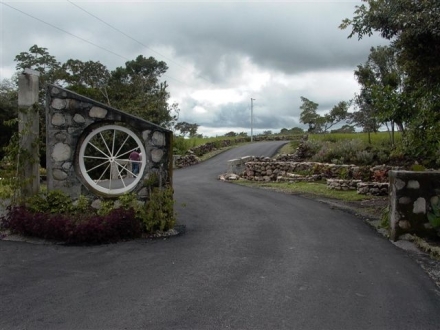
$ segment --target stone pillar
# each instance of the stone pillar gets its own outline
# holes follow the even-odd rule
[[[19,76],[18,87],[19,85],[18,96],[18,105],[19,109],[18,116],[19,122],[20,150],[20,155],[18,160],[19,168],[20,187],[21,197],[28,197],[38,193],[40,188],[39,163],[39,115],[38,108],[34,106],[38,101],[39,87],[39,72],[29,69],[25,69],[23,73]]]

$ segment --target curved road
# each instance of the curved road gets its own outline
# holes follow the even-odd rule
[[[0,329],[315,329],[439,329],[440,297],[433,282],[407,254],[384,239],[355,217],[312,200],[270,191],[239,186],[218,181],[216,176],[225,172],[227,160],[247,155],[271,156],[283,142],[263,142],[232,149],[201,164],[174,172],[174,186],[179,223],[187,226],[185,235],[169,239],[149,241],[143,240],[93,247],[71,247],[0,241]]]

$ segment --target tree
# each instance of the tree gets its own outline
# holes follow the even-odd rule
[[[4,79],[0,84],[0,129],[2,133],[0,136],[0,159],[2,159],[5,155],[4,147],[8,145],[12,136],[18,129],[17,123],[11,125],[6,123],[9,121],[17,118],[17,105],[18,91],[15,85],[12,80],[8,80]]]
[[[331,133],[355,133],[355,129],[354,126],[346,124],[341,127],[342,128],[336,129],[331,131]]]
[[[224,135],[226,137],[234,137],[238,134],[232,131],[229,132]]]
[[[366,36],[371,36],[375,30],[385,39],[391,40],[391,44],[397,51],[398,61],[413,83],[429,86],[440,84],[440,2],[422,0],[418,1],[408,0],[391,1],[387,0],[362,0],[369,5],[356,6],[353,19],[343,19],[340,29],[352,28],[349,38],[357,35],[359,40]]]
[[[263,135],[272,135],[272,131],[270,130],[265,130],[267,131],[263,131]]]
[[[91,61],[84,62],[77,60],[69,59],[66,63],[62,64],[61,70],[61,74],[67,86],[67,88],[76,92],[107,104],[111,107],[111,103],[108,91],[108,86],[110,78],[110,73],[106,67],[98,61],[97,62]]]
[[[371,133],[379,131],[380,125],[377,120],[377,116],[372,105],[371,98],[367,91],[361,90],[360,94],[356,96],[354,102],[356,107],[358,111],[351,113],[348,117],[348,123],[356,125],[354,126],[362,127],[364,132],[368,133],[368,141],[371,145]]]
[[[320,130],[320,125],[319,120],[320,116],[317,112],[318,104],[302,96],[301,95],[302,106],[301,104],[300,108],[302,111],[300,115],[300,122],[309,126],[308,131],[309,132],[319,132]]]
[[[303,134],[304,132],[304,130],[302,128],[298,127],[294,127],[290,129],[290,132],[293,134]]]
[[[170,96],[167,90],[168,86],[166,82],[159,82],[159,78],[165,73],[168,68],[165,62],[156,60],[152,57],[146,58],[140,54],[135,60],[126,62],[124,67],[119,67],[112,71],[109,83],[109,95],[113,106],[121,109],[146,120],[165,127],[170,127],[172,122],[177,120],[178,109],[176,105],[169,105],[168,100]]]
[[[28,52],[22,52],[15,57],[14,61],[17,61],[16,68],[19,72],[27,68],[29,68],[38,71],[40,74],[39,78],[40,92],[40,97],[44,98],[45,83],[56,83],[60,79],[61,73],[61,64],[57,61],[55,57],[49,54],[47,48],[41,47],[34,45],[30,47]]]
[[[371,99],[371,103],[375,110],[378,122],[386,125],[389,129],[391,142],[394,146],[394,138],[395,124],[401,132],[405,133],[406,123],[409,117],[404,95],[405,79],[403,72],[397,62],[395,49],[391,47],[380,47],[372,47],[367,61],[361,70],[354,72],[358,77],[363,89],[367,90]]]
[[[325,132],[327,132],[330,128],[344,120],[346,120],[348,115],[348,111],[349,103],[344,101],[340,101],[336,107],[335,105],[329,113],[324,115],[324,119],[322,125],[324,133]]]
[[[356,6],[353,19],[344,19],[339,28],[344,29],[350,26],[352,30],[348,37],[358,36],[358,39],[371,35],[376,31],[384,38],[390,40],[390,45],[395,51],[396,60],[405,77],[403,93],[399,94],[390,88],[372,90],[370,97],[371,105],[375,102],[378,107],[397,103],[405,107],[397,107],[399,115],[403,114],[407,124],[404,144],[407,154],[429,166],[440,165],[438,161],[437,152],[440,146],[438,137],[440,133],[440,73],[440,2],[423,0],[418,1],[410,0],[391,1],[387,0],[363,0],[367,5]]]
[[[194,123],[195,124],[186,123],[188,122],[180,122],[175,125],[175,129],[181,132],[181,134],[184,138],[188,133],[190,138],[196,136],[199,125]]]

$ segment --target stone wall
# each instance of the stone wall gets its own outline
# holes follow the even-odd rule
[[[54,85],[48,85],[46,96],[46,123],[47,133],[46,137],[47,179],[48,190],[60,190],[68,194],[74,199],[82,195],[103,198],[112,198],[116,197],[100,193],[92,189],[85,181],[81,173],[78,156],[80,147],[87,135],[103,125],[121,125],[133,132],[140,140],[145,150],[145,158],[146,164],[138,184],[130,190],[137,193],[140,199],[148,198],[148,187],[144,184],[172,185],[172,165],[173,161],[171,149],[172,139],[172,132],[152,123],[110,107],[70,91]],[[144,180],[154,176],[160,178],[157,180]]]
[[[388,171],[396,168],[384,165],[372,167],[368,166],[342,165],[314,162],[297,162],[279,161],[268,158],[263,159],[254,157],[251,160],[246,162],[245,168],[242,173],[232,170],[235,173],[240,175],[249,180],[261,181],[261,177],[266,181],[279,181],[279,177],[283,177],[290,173],[294,173],[304,175],[320,175],[324,178],[350,179],[359,180],[366,182],[372,181],[377,182],[376,177],[381,180],[385,177],[387,178]],[[229,162],[234,162],[237,160],[232,160]],[[376,174],[380,172],[380,177]]]
[[[327,179],[327,185],[329,189],[340,190],[356,190],[360,194],[380,196],[384,196],[388,195],[388,182],[383,182],[384,178],[393,167],[383,165],[371,167],[367,166],[344,165],[340,165],[312,162],[303,162],[279,161],[279,159],[288,159],[288,155],[282,155],[276,158],[247,156],[239,159],[229,160],[227,173],[233,173],[245,179],[253,181],[297,182],[304,181],[311,182],[324,179]],[[379,179],[379,182],[374,180]]]
[[[397,240],[400,235],[407,233],[417,234],[422,236],[429,235],[437,235],[437,229],[440,224],[440,172],[436,171],[417,172],[409,171],[392,171],[389,173],[390,183],[390,214],[389,219],[391,232],[390,235],[392,240]]]

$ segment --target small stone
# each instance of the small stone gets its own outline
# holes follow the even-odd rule
[[[419,189],[420,187],[420,185],[418,181],[414,180],[410,180],[408,183],[407,188],[410,189]]]
[[[418,213],[422,213],[425,214],[426,212],[426,201],[424,198],[420,197],[414,202],[413,207],[413,213],[418,214]]]
[[[81,124],[85,123],[85,118],[83,116],[79,114],[75,114],[75,117],[74,115],[73,119],[76,123]]]
[[[153,149],[151,152],[152,161],[158,163],[156,162],[160,162],[164,154],[163,150],[159,149]]]
[[[160,147],[165,146],[166,142],[165,140],[165,136],[162,132],[156,131],[155,133],[154,131],[152,138],[152,142],[155,146],[159,146]]]
[[[60,162],[69,160],[71,156],[71,149],[69,145],[62,143],[56,143],[53,149],[52,156],[52,157],[56,162]]]
[[[65,180],[68,176],[66,172],[63,171],[58,169],[54,169],[53,171],[53,175],[54,179],[61,181]]]
[[[400,228],[404,229],[405,230],[409,230],[411,227],[411,225],[409,221],[405,220],[400,220],[398,224]]]
[[[61,99],[57,98],[53,99],[53,100],[51,104],[51,107],[57,110],[61,110],[65,108],[66,108],[67,103],[66,100]]]
[[[404,204],[402,205],[410,204],[412,200],[410,199],[412,198],[406,197],[403,197],[399,198],[398,202],[400,203],[398,204]]]
[[[93,118],[105,118],[107,114],[107,110],[99,107],[94,106],[94,107],[91,108],[89,112],[89,116]]]
[[[91,207],[95,209],[101,209],[102,205],[102,201],[98,199],[94,200],[91,204]]]
[[[395,186],[397,190],[400,190],[404,188],[405,187],[405,183],[404,181],[400,179],[396,179],[395,182]]]
[[[53,116],[51,121],[52,125],[57,126],[61,126],[65,124],[66,122],[65,116],[59,113],[55,113]]]

